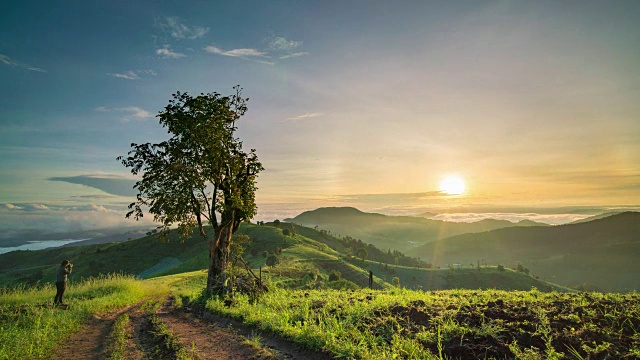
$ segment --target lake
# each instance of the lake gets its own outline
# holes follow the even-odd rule
[[[2,254],[17,250],[39,250],[49,248],[62,246],[67,244],[85,240],[88,239],[67,239],[63,240],[48,240],[34,241],[30,241],[26,244],[14,247],[0,247],[0,254]]]

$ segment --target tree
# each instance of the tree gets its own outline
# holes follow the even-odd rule
[[[291,231],[290,230],[285,228],[282,232],[284,236],[289,236],[291,235]]]
[[[270,255],[266,260],[266,265],[272,267],[278,264],[279,263],[279,259],[274,255]]]
[[[400,287],[400,279],[397,277],[393,277],[392,280],[392,285],[396,287]]]
[[[364,248],[359,248],[357,252],[358,258],[359,256],[362,260],[363,261],[367,258],[368,254],[367,250]]]
[[[238,230],[241,222],[251,219],[256,213],[255,195],[257,175],[263,168],[253,148],[249,153],[243,151],[241,141],[234,136],[237,121],[247,110],[246,99],[241,97],[241,87],[235,86],[235,95],[223,96],[217,93],[202,94],[196,97],[177,92],[164,110],[157,115],[160,124],[168,130],[171,139],[155,144],[133,144],[128,156],[117,158],[135,175],[142,174],[142,179],[133,186],[138,192],[136,201],[130,204],[127,217],[133,217],[137,220],[143,216],[143,207],[154,216],[154,221],[159,222],[162,234],[166,236],[171,225],[177,225],[182,235],[187,236],[197,227],[203,239],[208,242],[210,258],[206,291],[208,295],[221,294],[229,291],[227,268],[229,261],[232,234]],[[205,221],[211,226],[213,234],[203,226]]]

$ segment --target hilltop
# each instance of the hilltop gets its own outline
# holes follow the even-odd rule
[[[290,220],[295,223],[311,227],[316,227],[327,230],[335,234],[346,235],[361,239],[382,249],[393,249],[401,251],[406,251],[427,242],[459,234],[480,232],[509,227],[532,226],[543,226],[529,221],[523,221],[516,223],[504,220],[487,219],[471,223],[443,221],[410,216],[391,216],[374,213],[367,213],[351,207],[326,207],[304,212]]]
[[[640,289],[640,264],[637,260],[640,256],[640,212],[626,212],[586,222],[548,227],[513,227],[494,230],[486,232],[459,235],[424,244],[413,249],[410,253],[428,259],[437,264],[460,263],[465,264],[480,261],[514,267],[520,264],[535,274],[559,284],[575,287],[583,285],[585,289],[594,288],[606,291],[628,291]]]

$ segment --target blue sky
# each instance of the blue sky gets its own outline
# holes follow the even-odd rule
[[[237,132],[248,148],[256,148],[266,169],[259,179],[258,205],[261,219],[294,215],[300,211],[326,205],[348,205],[391,213],[413,213],[434,209],[513,206],[536,208],[554,206],[635,206],[640,204],[640,26],[637,21],[640,5],[637,1],[562,2],[552,1],[408,1],[146,2],[27,1],[5,5],[0,18],[0,227],[10,229],[53,227],[63,229],[131,224],[122,220],[132,179],[115,158],[128,152],[130,143],[157,142],[166,136],[154,117],[175,91],[231,93],[233,85],[240,84],[251,101]],[[451,173],[464,178],[468,192],[457,197],[438,193],[438,182]]]

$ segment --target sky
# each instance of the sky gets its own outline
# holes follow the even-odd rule
[[[137,225],[123,216],[132,199],[134,179],[115,157],[128,153],[131,143],[158,142],[168,138],[155,117],[177,91],[193,94],[215,92],[230,94],[239,83],[249,100],[247,114],[239,121],[237,133],[247,149],[255,148],[265,168],[258,180],[258,219],[280,219],[322,206],[349,206],[390,214],[445,213],[509,215],[552,216],[567,221],[610,209],[637,209],[640,204],[640,38],[639,1],[179,1],[22,1],[4,5],[0,18],[0,228],[5,232],[24,229],[66,230]],[[439,190],[441,180],[452,174],[465,180],[466,192],[451,196]]]

